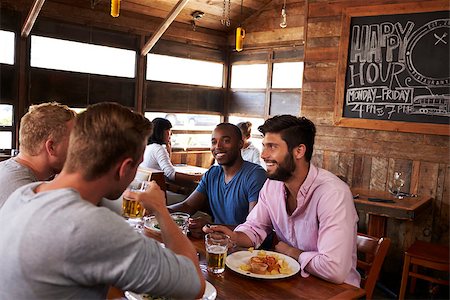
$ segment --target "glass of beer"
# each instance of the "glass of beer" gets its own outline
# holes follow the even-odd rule
[[[122,216],[126,218],[128,223],[135,228],[135,231],[142,232],[143,228],[143,218],[145,210],[142,204],[133,197],[130,192],[142,192],[146,190],[148,186],[148,182],[143,180],[135,179],[130,184],[123,194],[122,211]]]
[[[205,243],[207,263],[207,270],[214,274],[222,274],[225,269],[225,264],[227,253],[229,241],[230,237],[222,233],[216,232],[210,233],[205,235]]]

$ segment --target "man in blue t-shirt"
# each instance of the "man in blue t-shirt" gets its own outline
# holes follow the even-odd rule
[[[257,203],[259,192],[263,185],[266,179],[266,172],[261,166],[250,162],[244,161],[241,156],[241,150],[243,146],[242,133],[238,127],[229,123],[220,123],[214,130],[212,134],[211,152],[219,165],[212,166],[203,176],[196,190],[184,201],[169,207],[171,211],[182,211],[192,215],[198,211],[206,211],[211,212],[215,223],[220,224],[238,225],[244,222],[248,214]],[[194,236],[198,236],[202,234],[202,228],[208,221],[203,217],[194,219],[190,221],[190,231]]]

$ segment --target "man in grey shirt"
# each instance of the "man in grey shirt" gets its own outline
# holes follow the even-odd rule
[[[0,263],[3,270],[0,274],[0,299],[105,299],[108,287],[112,285],[120,289],[160,296],[195,299],[203,295],[205,283],[194,247],[173,221],[165,205],[165,196],[156,183],[150,183],[149,189],[142,193],[131,193],[148,210],[154,214],[160,225],[162,238],[166,248],[161,247],[158,242],[141,235],[126,223],[124,219],[106,208],[96,206],[102,198],[117,199],[133,179],[142,160],[146,142],[152,130],[151,123],[141,115],[115,103],[102,103],[91,106],[77,117],[71,134],[66,162],[60,174],[53,181],[32,183],[17,189],[0,211]]]
[[[26,114],[22,117],[19,134],[20,152],[18,156],[9,159],[0,163],[0,209],[8,197],[18,188],[29,183],[48,179],[61,171],[66,158],[69,136],[76,114],[75,112],[65,105],[58,104],[59,103],[45,103],[31,106]]]

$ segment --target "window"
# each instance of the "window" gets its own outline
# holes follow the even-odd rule
[[[31,66],[36,67],[85,73],[133,78],[135,77],[135,66],[136,52],[134,51],[104,46],[90,44],[37,36],[31,36]]]
[[[1,47],[0,56],[0,63],[8,64],[13,65],[14,63],[15,41],[15,36],[14,32],[0,30],[0,43]]]
[[[149,80],[178,83],[190,84],[217,87],[222,87],[223,75],[223,64],[219,63],[204,61],[183,58],[154,54],[147,54],[147,72],[146,79]]]
[[[272,88],[302,88],[303,68],[303,62],[284,62],[282,63],[273,63],[273,69]]]
[[[217,115],[195,114],[172,113],[154,112],[146,112],[144,116],[150,120],[158,117],[168,119],[172,124],[172,147],[185,150],[199,148],[210,148],[211,144],[211,133],[215,126],[221,122],[221,118]]]
[[[232,65],[231,72],[231,88],[259,88],[266,89],[267,79],[268,64],[249,64],[247,65]]]
[[[261,153],[262,147],[262,141],[263,137],[261,133],[257,130],[260,125],[263,125],[265,120],[262,118],[254,118],[230,115],[229,118],[229,122],[235,124],[237,124],[241,122],[246,122],[248,121],[252,123],[251,138],[250,140],[254,146],[260,150]]]
[[[12,147],[13,120],[13,106],[8,104],[0,104],[0,149],[11,149]]]

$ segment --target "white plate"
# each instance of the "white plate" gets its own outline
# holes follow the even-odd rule
[[[206,280],[206,285],[205,292],[202,298],[202,300],[213,300],[217,297],[217,292],[215,288],[212,284],[207,281]],[[138,294],[128,291],[125,292],[125,297],[129,300],[142,300],[153,299],[151,298],[147,298],[143,295],[142,294]]]
[[[300,266],[298,262],[292,258],[283,254],[275,252],[269,251],[265,251],[267,255],[275,255],[283,259],[288,263],[293,273],[288,274],[284,274],[268,275],[258,274],[254,273],[240,269],[240,266],[248,263],[251,257],[256,256],[259,250],[252,251],[254,252],[246,251],[241,251],[235,252],[227,256],[226,261],[226,266],[232,270],[243,275],[256,278],[267,279],[277,279],[289,277],[299,272],[300,270]]]
[[[150,230],[157,231],[155,232],[160,232],[160,229],[157,227],[156,227],[158,224],[157,220],[154,218],[147,218],[149,219],[145,219],[144,226],[146,228]]]

